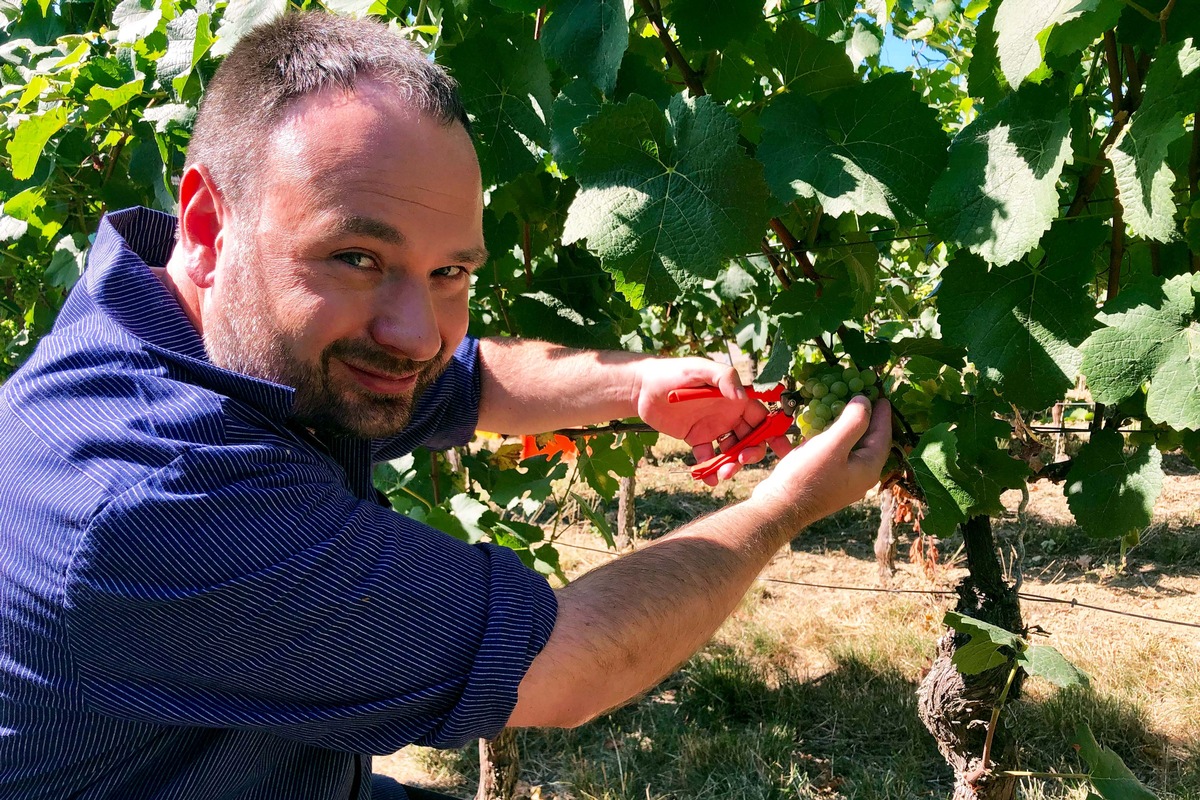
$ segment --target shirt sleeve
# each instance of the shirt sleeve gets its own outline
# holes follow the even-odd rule
[[[523,566],[512,551],[491,545],[469,545],[381,506],[356,499],[336,481],[327,466],[259,447],[237,454],[227,447],[189,452],[145,482],[115,498],[91,522],[67,574],[68,637],[84,701],[96,711],[129,720],[222,728],[264,729],[317,746],[363,753],[387,753],[411,743],[450,748],[500,732],[515,706],[517,686],[550,634],[558,608],[545,578]]]
[[[377,463],[400,457],[421,446],[433,449],[444,449],[465,444],[472,440],[478,422],[481,391],[481,372],[478,359],[479,339],[467,336],[457,348],[442,376],[421,395],[407,429],[394,437],[373,442],[372,460]]]

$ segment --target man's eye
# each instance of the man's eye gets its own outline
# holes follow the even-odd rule
[[[357,269],[366,270],[372,270],[378,268],[373,258],[365,253],[357,252],[338,253],[335,258],[344,262]]]
[[[469,274],[467,269],[461,266],[448,266],[436,269],[432,273],[435,277],[456,278]]]

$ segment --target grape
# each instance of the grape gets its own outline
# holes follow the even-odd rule
[[[845,398],[849,391],[849,388],[845,382],[838,380],[829,387],[830,392],[840,398]]]
[[[835,417],[841,414],[841,412],[846,408],[846,403],[842,401],[836,401],[831,405],[830,409]]]
[[[859,377],[859,371],[853,367],[846,367],[842,373],[842,379],[847,383]]]
[[[877,377],[873,371],[869,370],[862,370],[859,377],[865,386],[869,386],[875,384]]]
[[[880,391],[878,387],[874,385],[870,385],[864,388],[864,395],[872,402],[880,398]]]
[[[823,383],[818,383],[813,386],[812,393],[813,397],[819,399],[827,395],[830,389]]]
[[[827,372],[821,376],[822,382],[829,386],[838,381],[841,377],[835,372]]]
[[[830,420],[834,416],[834,412],[832,406],[823,403],[819,403],[811,407],[814,415],[818,418],[824,420]]]
[[[806,423],[810,425],[814,424],[817,418],[815,413],[812,407],[806,409],[801,415],[801,419]]]
[[[863,390],[864,386],[863,382],[860,378],[856,377],[846,382],[851,393],[857,393]]]

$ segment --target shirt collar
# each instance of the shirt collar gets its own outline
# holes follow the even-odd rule
[[[147,348],[189,372],[199,385],[251,404],[283,421],[292,413],[294,388],[217,367],[208,360],[202,338],[166,286],[149,268],[166,266],[175,243],[177,223],[175,216],[142,207],[136,207],[108,214],[101,221],[81,287],[116,324],[145,344]]]

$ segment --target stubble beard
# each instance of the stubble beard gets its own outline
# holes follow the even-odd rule
[[[448,367],[444,343],[435,358],[422,362],[399,358],[366,341],[337,339],[322,350],[317,364],[307,364],[296,357],[265,302],[268,289],[264,286],[261,258],[247,247],[234,257],[219,303],[219,312],[205,323],[204,342],[210,362],[222,368],[290,387],[295,390],[291,419],[321,434],[379,439],[394,436],[408,426],[419,397]],[[417,375],[411,395],[386,395],[370,391],[358,384],[335,383],[329,370],[332,358],[387,375]]]

